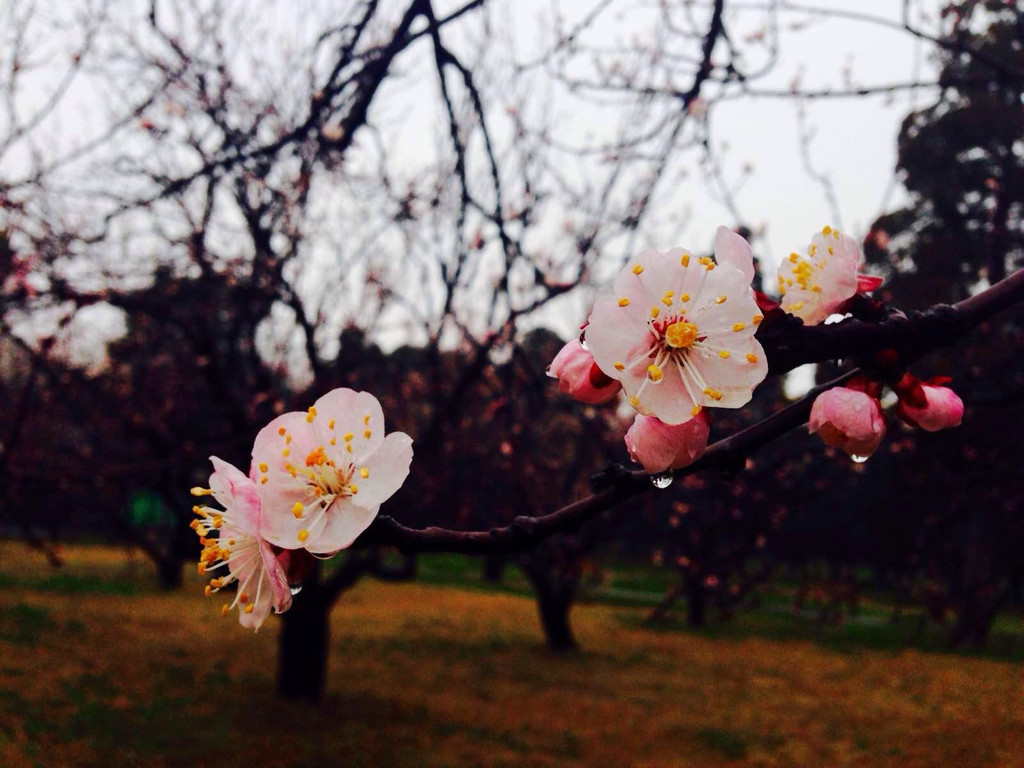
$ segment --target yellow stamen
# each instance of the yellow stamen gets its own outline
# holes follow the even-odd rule
[[[622,372],[625,368],[624,364],[621,362],[614,362],[613,367],[618,371]]]
[[[369,472],[368,468],[362,468],[360,471],[360,475],[363,479],[367,479],[369,476]]]
[[[790,254],[789,259],[791,263],[795,264],[799,261],[800,257],[799,253],[794,252]]]
[[[640,264],[636,264],[632,270],[633,274],[639,276],[644,271],[644,267]]]
[[[204,488],[200,487],[194,487],[190,489],[191,495],[199,497],[202,496],[209,496],[214,494],[211,489]]]
[[[349,487],[350,492],[354,495],[358,493],[358,486],[352,483]]]
[[[297,519],[302,519],[304,506],[301,502],[296,502],[292,508],[292,512],[293,516]]]
[[[731,353],[727,350],[721,350],[719,353],[719,357],[723,359],[728,359],[731,355]]]
[[[343,438],[346,442],[350,442],[354,438],[354,434],[350,432],[347,432],[343,437]]]
[[[674,348],[687,348],[692,347],[697,337],[698,327],[694,324],[683,321],[678,321],[666,327],[665,336],[668,345]]]
[[[306,420],[309,424],[313,422],[317,414],[316,407],[310,407],[307,412]]]
[[[266,462],[262,462],[257,466],[259,466],[259,470],[265,474],[268,470],[268,465]]]
[[[309,531],[307,529],[303,529],[298,532],[297,538],[299,542],[304,542],[308,539],[309,535]]]
[[[763,319],[763,315],[757,314],[759,315],[754,315],[752,319],[752,323],[755,325],[759,324]]]
[[[254,609],[254,604],[250,604],[245,607],[244,611],[247,615],[253,613]]]
[[[630,302],[628,298],[624,297],[623,297],[618,300],[618,306],[621,307],[625,307],[629,306]]]
[[[804,302],[800,301],[802,302],[796,302],[791,305],[791,309],[793,310],[797,310],[798,311],[803,308],[804,304]]]
[[[702,407],[698,404],[696,404],[691,411],[691,417],[695,417],[701,413]]]
[[[744,330],[746,326],[743,322],[738,322],[731,327],[734,332],[739,332]]]
[[[720,305],[724,303],[727,299],[727,295],[724,295],[717,297],[714,299],[715,303]]]
[[[751,363],[757,363],[758,359],[756,355],[752,353],[747,353],[746,356],[747,361]]]
[[[657,365],[649,365],[647,369],[648,377],[651,381],[656,383],[661,381],[663,377],[663,372]]]
[[[639,402],[637,397],[633,395],[630,399],[630,403],[634,408],[638,407]]]
[[[321,466],[327,463],[328,460],[323,446],[318,446],[315,450],[311,451],[305,458],[305,464],[307,467],[316,466]]]
[[[364,438],[368,439],[371,438],[372,434],[371,430],[368,429],[364,431]]]
[[[333,419],[331,419],[328,424],[328,429],[329,429],[333,430],[335,426],[336,421]]]
[[[653,319],[658,317],[660,313],[660,309],[657,307],[652,307],[650,313],[651,318]]]
[[[832,227],[828,225],[827,225],[822,229],[823,234],[827,236],[831,234],[832,232]]]
[[[691,297],[689,293],[683,293],[680,297],[680,301],[681,303],[689,301]]]
[[[690,253],[684,253],[681,257],[680,263],[682,267],[687,268],[690,262]]]

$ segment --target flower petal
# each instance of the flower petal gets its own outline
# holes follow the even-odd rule
[[[737,268],[743,275],[747,285],[751,284],[755,274],[752,251],[750,245],[744,238],[725,226],[719,226],[716,232],[714,244],[714,253],[717,264],[729,264]]]
[[[254,482],[239,469],[215,456],[210,456],[215,471],[210,476],[210,486],[214,497],[225,509],[231,511],[233,524],[240,530],[248,534],[256,534],[259,528],[260,516],[260,501]]]
[[[336,499],[327,513],[310,532],[309,544],[304,548],[315,554],[332,554],[351,545],[354,540],[367,528],[376,516],[379,507],[369,507],[359,506],[354,503],[355,496]]]
[[[364,460],[362,468],[366,470],[367,477],[356,476],[352,479],[358,485],[358,493],[352,496],[352,503],[368,509],[377,508],[393,495],[401,487],[409,473],[411,461],[413,456],[412,440],[406,433],[394,432],[387,435],[379,449]]]

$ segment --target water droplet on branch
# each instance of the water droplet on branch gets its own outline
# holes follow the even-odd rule
[[[653,475],[650,479],[655,488],[662,489],[668,488],[672,483],[674,479],[672,473],[663,473],[661,474]]]

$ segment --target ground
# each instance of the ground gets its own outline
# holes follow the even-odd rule
[[[366,580],[344,596],[333,614],[328,696],[321,705],[281,703],[272,697],[278,622],[273,618],[257,635],[246,631],[203,596],[197,576],[176,594],[156,591],[147,562],[110,547],[67,547],[67,565],[56,573],[20,544],[0,542],[0,766],[469,766],[840,766],[1024,766],[1024,680],[1016,644],[984,657],[907,649],[853,628],[821,631],[783,616],[759,624],[742,618],[728,627],[696,634],[676,624],[654,631],[645,624],[643,607],[589,603],[574,609],[573,621],[583,651],[569,656],[552,655],[543,648],[532,601],[523,595],[438,584],[385,585]]]

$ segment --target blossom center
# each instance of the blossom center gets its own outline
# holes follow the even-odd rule
[[[692,347],[697,338],[698,328],[695,324],[681,320],[668,325],[665,331],[665,340],[668,345],[673,348],[688,348]]]

